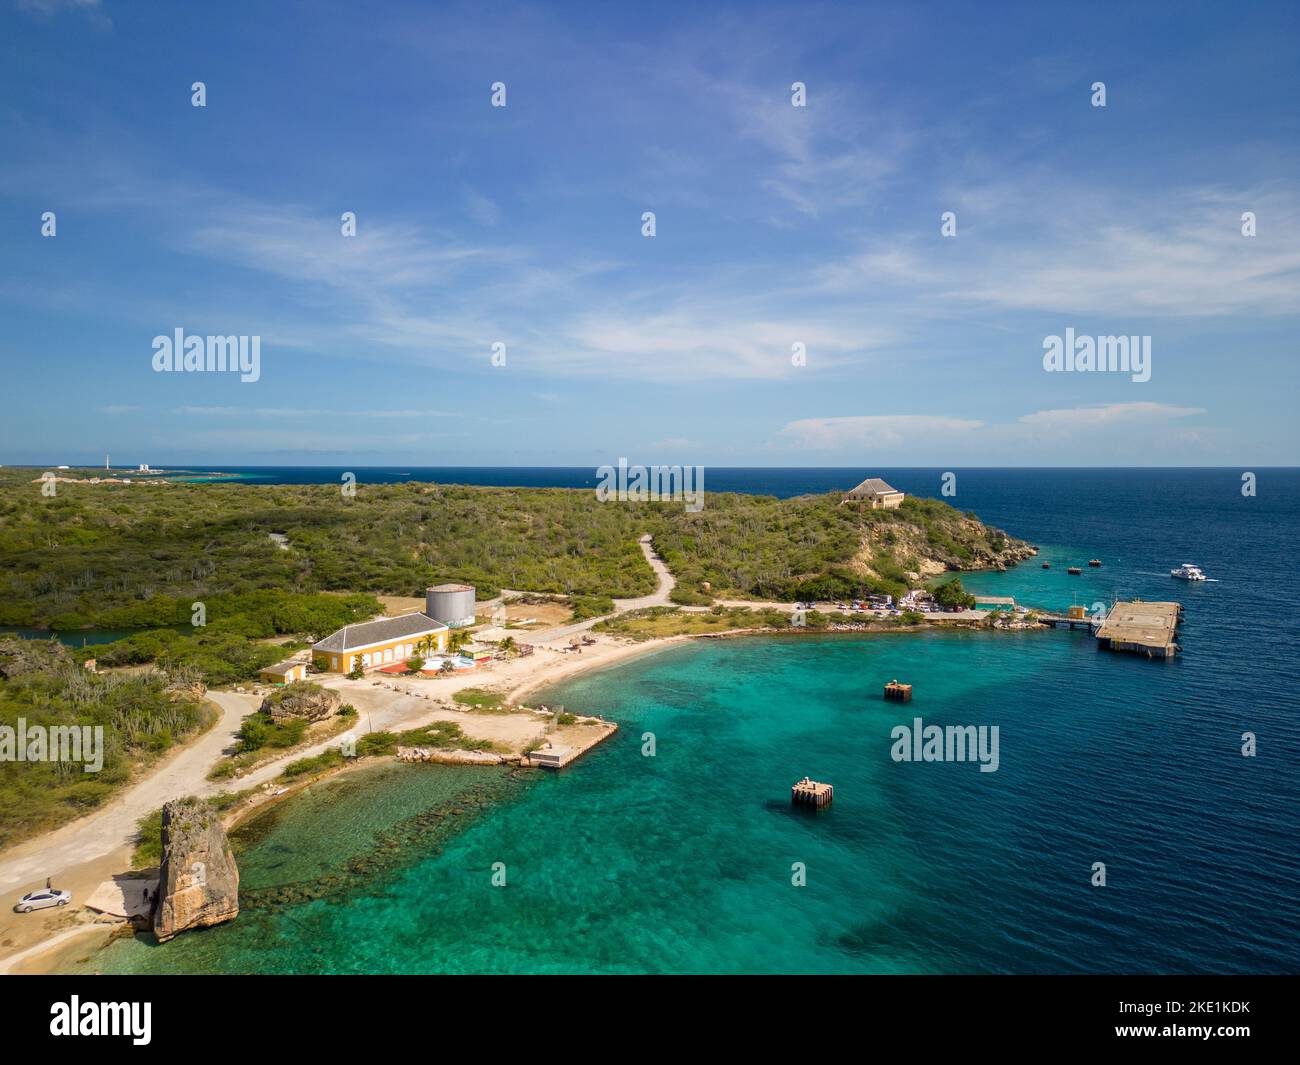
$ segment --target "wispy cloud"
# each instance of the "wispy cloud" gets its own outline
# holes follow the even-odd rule
[[[950,310],[975,306],[1058,313],[1200,317],[1241,313],[1288,315],[1300,312],[1300,200],[1279,190],[1173,189],[1154,199],[1099,195],[1096,190],[1083,190],[1072,200],[1070,183],[1057,175],[1048,186],[1037,180],[1014,191],[1002,186],[987,192],[999,204],[999,213],[960,210],[956,238],[940,237],[938,213],[917,226],[917,232],[869,239],[862,251],[829,263],[818,272],[825,291],[846,294],[882,284],[905,292],[907,298]],[[1257,237],[1243,237],[1241,215],[1247,210],[1255,211],[1260,229]]]
[[[1070,408],[1042,410],[1020,417],[1017,422],[1032,429],[1050,432],[1071,432],[1079,430],[1095,430],[1127,424],[1163,422],[1205,414],[1205,408],[1177,406],[1153,402],[1129,402]]]
[[[981,441],[1002,443],[1038,441],[1041,446],[1052,443],[1052,436],[1124,426],[1128,427],[1161,425],[1207,412],[1202,408],[1177,406],[1153,402],[1130,402],[1036,411],[1019,417],[1014,423],[992,423],[982,420],[943,415],[897,414],[809,418],[788,422],[778,433],[798,447],[812,450],[869,449],[884,447],[929,447],[936,444],[977,446]]]
[[[105,29],[110,28],[112,23],[100,0],[16,0],[16,6],[20,10],[43,19],[49,19],[66,12],[78,13],[84,16],[95,26]]]
[[[183,416],[218,417],[313,418],[406,419],[432,417],[460,417],[458,412],[435,410],[345,410],[290,408],[248,408],[232,406],[183,406],[174,408],[173,413]]]
[[[788,423],[779,432],[800,447],[814,450],[858,447],[865,448],[912,443],[970,433],[986,426],[983,421],[938,415],[869,415],[802,419]]]

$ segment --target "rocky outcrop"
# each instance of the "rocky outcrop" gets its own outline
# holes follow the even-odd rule
[[[164,804],[162,816],[162,860],[160,871],[158,904],[154,912],[153,929],[158,941],[165,941],[184,931],[218,924],[235,918],[239,911],[238,896],[239,874],[227,836],[215,809],[208,803],[193,799],[183,799]]]
[[[21,639],[13,637],[0,638],[0,678],[11,679],[33,671],[52,671],[69,664],[71,659],[63,645],[52,639],[44,640]]]
[[[909,519],[911,510],[889,511],[886,520],[877,519],[865,527],[860,548],[850,565],[854,571],[868,577],[888,576],[888,570],[896,567],[909,584],[916,584],[948,571],[1006,570],[1035,555],[1037,548],[975,518],[952,511],[950,516]]]
[[[261,712],[270,716],[277,722],[293,718],[303,718],[311,722],[322,720],[336,713],[341,703],[341,698],[337,693],[310,682],[297,682],[274,691],[265,698],[260,708]]]

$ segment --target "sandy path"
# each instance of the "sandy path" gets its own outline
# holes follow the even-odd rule
[[[128,845],[135,837],[137,821],[169,800],[197,793],[209,769],[233,743],[243,717],[257,708],[253,697],[211,690],[206,697],[219,708],[220,716],[216,724],[190,745],[186,745],[100,810],[12,848],[0,855],[0,898],[43,884],[45,878]]]
[[[239,777],[209,782],[207,774],[234,742],[243,718],[256,710],[261,700],[248,694],[210,690],[207,697],[221,712],[217,723],[193,743],[175,752],[99,811],[0,853],[0,901],[11,906],[13,898],[52,877],[74,890],[73,911],[91,888],[106,876],[104,862],[124,867],[136,834],[138,821],[170,800],[257,787],[278,777],[287,763],[337,748],[342,738],[338,735],[281,757]],[[497,740],[518,750],[541,733],[542,722],[531,715],[477,715],[451,710],[433,703],[469,686],[505,692],[511,702],[576,673],[608,665],[686,637],[630,642],[603,637],[579,653],[567,651],[568,640],[605,618],[593,618],[531,634],[527,639],[537,648],[532,655],[502,661],[468,675],[422,679],[393,678],[376,687],[373,676],[359,682],[335,677],[323,682],[361,712],[353,733],[406,730],[438,720],[455,720],[470,737]],[[676,580],[652,548],[648,534],[638,540],[644,556],[658,578],[658,588],[651,595],[616,601],[615,615],[643,607],[667,605]],[[0,948],[14,962],[14,947],[22,948],[45,919],[22,926],[23,933]]]
[[[677,582],[666,565],[653,549],[650,534],[640,536],[638,543],[644,556],[659,580],[656,591],[646,596],[629,599],[616,599],[613,613],[558,627],[535,634],[537,640],[560,641],[587,631],[596,624],[631,610],[672,605],[669,597]]]

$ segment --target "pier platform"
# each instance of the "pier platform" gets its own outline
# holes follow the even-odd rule
[[[528,752],[522,758],[519,764],[528,767],[558,769],[566,766],[607,739],[617,731],[616,723],[593,718],[582,718],[577,723],[557,730],[553,737],[540,747]]]
[[[1176,641],[1177,627],[1181,619],[1182,605],[1176,602],[1149,602],[1136,600],[1125,602],[1116,602],[1094,633],[1101,646],[1108,649],[1143,654],[1153,657],[1172,658],[1179,649]]]

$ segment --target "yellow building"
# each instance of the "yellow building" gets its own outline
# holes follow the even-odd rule
[[[306,679],[307,663],[288,661],[264,668],[259,671],[259,679],[265,683],[280,684],[287,684]]]
[[[856,503],[865,504],[872,509],[891,509],[899,507],[905,498],[904,493],[893,488],[880,478],[868,478],[853,489],[843,498],[842,503]]]
[[[363,670],[406,661],[413,656],[445,652],[447,644],[449,627],[420,612],[344,627],[313,646],[313,661],[320,671],[346,674],[354,668],[355,658],[360,657]],[[430,640],[429,649],[425,650],[425,640]]]

